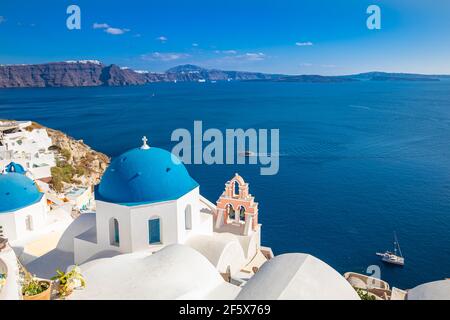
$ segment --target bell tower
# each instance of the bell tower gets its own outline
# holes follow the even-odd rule
[[[257,230],[258,222],[258,203],[254,201],[254,197],[249,193],[249,186],[240,175],[236,173],[232,179],[226,182],[224,191],[217,202],[217,211],[215,215],[215,228],[220,229],[226,227],[227,230],[233,233],[243,235],[248,235]]]

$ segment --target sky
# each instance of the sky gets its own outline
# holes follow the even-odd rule
[[[0,0],[0,64],[25,64],[72,60],[96,59],[106,64],[114,64],[135,69],[159,72],[180,64],[194,64],[209,68],[291,74],[321,74],[326,75],[347,74],[370,71],[405,72],[435,74],[450,74],[450,0],[214,0],[167,0],[163,1],[121,0]],[[68,5],[79,5],[81,12],[81,30],[69,30],[66,25]],[[381,30],[370,30],[365,23],[369,16],[366,11],[370,5],[378,5],[381,10]]]

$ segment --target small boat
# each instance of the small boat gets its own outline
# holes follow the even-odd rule
[[[380,256],[382,261],[388,263],[397,265],[402,266],[404,265],[404,258],[401,251],[400,246],[398,242],[396,234],[394,232],[394,252],[388,251],[387,251],[383,253],[376,253],[376,255]]]
[[[251,157],[257,155],[254,152],[246,150],[246,151],[239,153],[240,156],[247,157]]]

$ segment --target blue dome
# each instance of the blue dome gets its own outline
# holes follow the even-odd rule
[[[5,171],[11,173],[17,173],[24,174],[26,172],[22,165],[18,164],[14,162],[10,162],[5,168]]]
[[[104,174],[100,183],[96,191],[96,198],[100,200],[129,206],[177,199],[197,187],[198,183],[190,177],[188,171],[179,159],[174,156],[169,152],[162,149],[152,147],[148,149],[137,148],[129,151],[114,159]]]
[[[22,174],[16,173],[8,173],[6,174],[0,174],[0,213],[11,212],[31,205],[40,201],[43,195],[38,189],[34,181]]]

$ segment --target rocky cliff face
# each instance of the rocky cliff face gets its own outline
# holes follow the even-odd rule
[[[268,74],[253,72],[231,71],[227,71],[215,69],[207,69],[203,68],[193,65],[182,65],[170,69],[166,71],[166,75],[170,80],[185,81],[197,81],[201,79],[209,81],[223,81],[232,80],[237,81],[260,80],[271,80],[276,79],[280,77],[280,75],[274,74]]]
[[[184,82],[213,81],[266,81],[289,82],[312,82],[317,83],[359,81],[439,81],[439,79],[450,79],[450,76],[440,75],[432,76],[426,75],[374,72],[344,76],[295,75],[269,74],[254,72],[228,71],[202,68],[194,65],[183,65],[172,68],[163,73],[137,72],[133,70],[113,65],[106,66],[97,61],[73,61],[35,65],[26,65],[0,66],[0,88],[39,87],[70,87],[93,86],[116,86],[139,85],[156,82],[171,82],[175,81]]]
[[[48,63],[50,64],[33,65],[0,66],[0,87],[4,88],[25,87],[70,87],[93,86],[101,85],[101,77],[103,66],[97,63]]]
[[[211,81],[242,80],[265,80],[274,78],[276,76],[259,73],[214,70],[206,69],[190,65],[185,65],[170,69],[164,73],[143,73],[113,65],[106,66],[97,61],[76,61],[74,62],[62,62],[37,65],[22,65],[0,66],[0,88],[43,87],[71,87],[94,86],[115,86],[142,85],[147,83],[176,81],[185,82],[204,80]]]
[[[54,145],[61,150],[68,150],[69,152],[67,162],[74,168],[82,168],[82,173],[74,178],[83,185],[97,185],[100,181],[102,176],[110,161],[109,157],[102,153],[93,150],[81,140],[76,140],[59,131],[47,128],[46,129]]]

